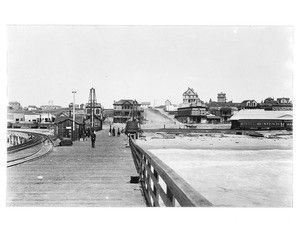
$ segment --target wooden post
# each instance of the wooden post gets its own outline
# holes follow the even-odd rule
[[[157,199],[157,203],[159,201],[159,197],[158,194],[157,189],[154,182],[153,183],[153,188],[154,186],[153,192],[155,196],[155,198]],[[157,180],[157,183],[159,183],[159,177],[157,172],[154,168],[154,176]]]
[[[166,194],[172,204],[173,208],[175,205],[175,200],[173,195],[171,191],[167,185],[167,194]]]

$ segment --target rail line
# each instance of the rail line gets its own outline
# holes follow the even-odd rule
[[[53,148],[53,144],[52,142],[46,135],[42,134],[35,133],[23,131],[19,131],[21,132],[29,134],[33,137],[32,139],[24,143],[18,145],[12,146],[7,148],[7,168],[15,166],[38,159],[45,156],[51,152]]]

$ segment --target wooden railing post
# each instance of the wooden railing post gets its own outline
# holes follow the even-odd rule
[[[172,207],[175,207],[175,201],[174,196],[172,192],[169,188],[169,186],[167,186],[167,193],[166,194],[170,201],[172,205]]]
[[[150,176],[150,172],[147,171],[146,181],[147,185],[147,192],[149,197],[151,197],[152,197],[152,202],[150,198],[151,207],[152,206],[154,206],[154,202],[153,197],[151,196],[151,192],[152,188],[151,189],[151,184],[150,180],[151,180]],[[151,165],[149,160],[148,160],[146,165],[150,168],[148,169],[151,169]]]
[[[141,148],[133,141],[132,137],[130,137],[130,145],[133,157],[136,164],[137,169],[140,175],[140,181],[145,199],[148,206],[160,206],[160,198],[166,206],[171,207],[175,207],[175,199],[180,206],[190,207],[194,206],[203,207],[208,207],[212,205],[207,199],[200,194],[194,189],[173,170],[153,154],[150,152]],[[160,183],[160,179],[164,182],[166,186],[166,193]],[[153,190],[151,185],[151,184],[153,184]],[[151,168],[153,168],[153,173],[151,169]]]
[[[158,204],[159,202],[159,197],[156,186],[156,183],[153,182],[153,192],[155,197],[157,201]],[[154,177],[156,178],[157,182],[158,183],[159,183],[159,179],[157,171],[154,169]]]

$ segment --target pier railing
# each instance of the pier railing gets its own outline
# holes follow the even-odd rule
[[[200,194],[183,179],[173,170],[152,153],[148,151],[143,149],[135,143],[135,142],[130,136],[129,142],[135,165],[140,177],[140,181],[147,205],[148,206],[155,206],[153,207],[162,206],[173,207],[177,206],[190,207],[208,207],[212,205],[207,199]]]

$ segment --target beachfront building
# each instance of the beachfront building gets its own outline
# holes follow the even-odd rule
[[[195,103],[200,102],[200,99],[198,98],[198,94],[195,92],[193,88],[188,87],[188,89],[182,94],[183,98],[183,104],[191,103]]]
[[[199,98],[197,93],[195,92],[193,88],[188,87],[188,89],[182,94],[183,98],[183,103],[179,104],[177,109],[174,114],[176,119],[181,122],[184,123],[194,124],[195,123],[205,123],[206,121],[206,114],[207,116],[206,105]]]
[[[178,106],[177,111],[175,114],[175,118],[179,121],[183,123],[187,123],[191,124],[198,123],[206,123],[206,117],[207,113],[206,109],[206,105],[200,102],[195,102],[191,103],[183,103]]]
[[[126,123],[130,118],[134,117],[138,119],[141,119],[141,115],[143,111],[142,107],[141,109],[141,104],[136,101],[137,100],[126,99],[122,99],[118,101],[114,101],[113,105],[114,109],[114,113],[113,122],[116,123]]]
[[[231,124],[231,129],[252,130],[266,130],[281,129],[292,130],[293,116],[291,111],[269,111],[261,109],[253,109],[249,110],[245,109],[239,111],[234,115],[230,118]]]

